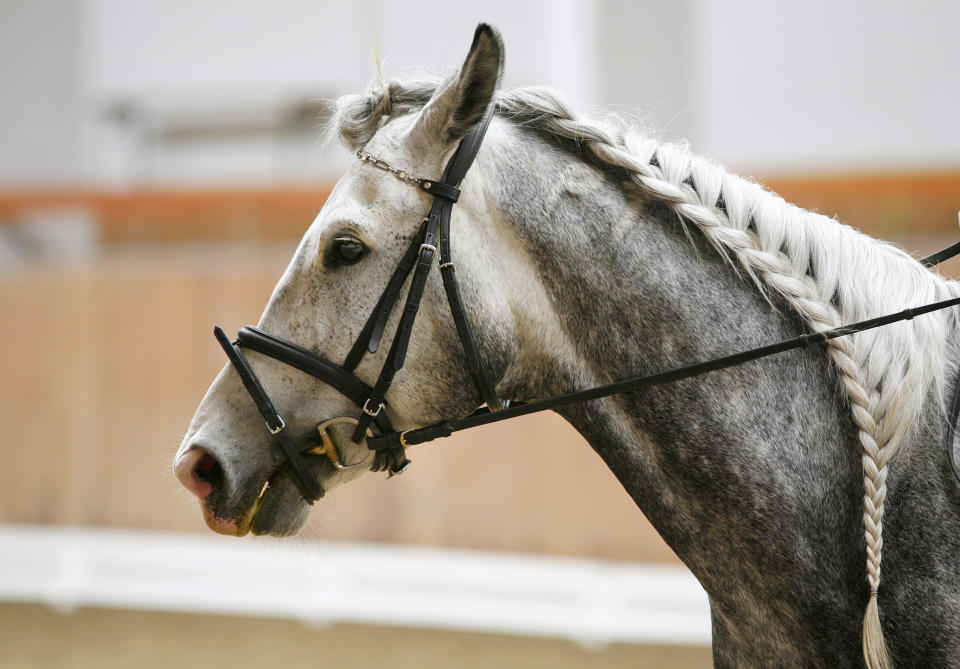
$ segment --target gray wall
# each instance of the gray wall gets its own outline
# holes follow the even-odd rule
[[[937,167],[960,165],[960,80],[954,27],[960,24],[960,3],[944,0],[911,3],[714,1],[710,0],[487,0],[482,4],[450,4],[437,16],[433,0],[335,2],[315,0],[273,0],[270,4],[203,0],[0,0],[0,185],[76,182],[118,186],[163,183],[260,183],[325,180],[341,171],[349,158],[342,152],[318,148],[314,101],[361,88],[373,73],[375,43],[379,43],[389,75],[414,69],[447,70],[459,64],[478,19],[500,26],[507,44],[507,84],[546,83],[588,103],[612,106],[649,124],[662,135],[688,138],[695,149],[742,171],[760,175],[801,170]]]
[[[821,0],[787,3],[750,0],[697,1],[692,24],[694,115],[696,124],[693,134],[700,150],[747,170],[891,169],[960,166],[960,47],[957,30],[960,25],[960,3],[952,0],[919,0],[915,2],[880,2]]]
[[[80,0],[54,0],[48,1],[0,0],[0,184],[71,183],[82,178],[81,137],[81,120],[84,110],[82,98],[83,93],[80,12]]]
[[[693,4],[691,0],[676,0],[669,2],[658,0],[598,0],[595,42],[599,59],[597,77],[600,88],[597,102],[615,107],[618,111],[632,115],[668,137],[689,137],[695,128],[692,84],[694,67],[691,35]]]

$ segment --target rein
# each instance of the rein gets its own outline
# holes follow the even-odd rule
[[[273,457],[279,466],[288,461],[297,488],[304,500],[311,504],[323,495],[322,485],[306,464],[304,456],[326,456],[336,469],[346,469],[365,463],[343,464],[328,429],[338,423],[354,425],[351,439],[356,445],[364,441],[375,454],[371,470],[388,472],[388,477],[404,472],[410,464],[404,448],[448,436],[462,430],[698,376],[776,354],[809,346],[960,305],[960,297],[949,299],[854,323],[663,371],[527,403],[501,401],[483,363],[461,297],[451,253],[450,224],[452,209],[460,194],[459,187],[476,156],[492,116],[491,107],[478,125],[459,142],[439,181],[412,177],[405,171],[358,150],[357,158],[434,196],[433,203],[342,365],[252,326],[242,327],[235,342],[231,342],[219,326],[213,331],[274,437]],[[469,371],[486,406],[465,417],[402,431],[394,430],[385,411],[385,397],[396,374],[403,368],[411,333],[435,256]],[[300,437],[288,436],[285,424],[243,353],[245,347],[295,368],[331,386],[360,408],[360,416],[330,418]],[[377,381],[372,388],[353,373],[365,353],[376,354],[388,320],[411,273],[412,277],[398,327]],[[960,406],[960,383],[958,379],[950,411],[947,446],[952,471],[960,484],[960,473],[954,460],[953,443]],[[960,241],[919,261],[929,268],[960,253]]]

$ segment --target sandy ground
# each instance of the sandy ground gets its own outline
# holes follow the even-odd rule
[[[591,650],[563,641],[444,631],[344,625],[313,629],[296,622],[117,610],[83,609],[66,615],[42,605],[0,605],[0,666],[4,669],[105,669],[133,668],[272,669],[364,668],[415,669],[465,667],[472,669],[503,669],[513,667],[561,669],[573,668],[668,667],[676,669],[710,667],[710,652],[708,648],[694,648],[617,645]]]

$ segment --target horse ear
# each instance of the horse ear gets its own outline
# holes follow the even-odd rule
[[[421,136],[446,145],[462,138],[482,119],[492,101],[495,92],[499,85],[504,63],[504,48],[499,32],[492,26],[482,23],[476,29],[471,47],[462,66],[456,75],[440,86],[432,98],[424,108],[411,131],[411,135]]]

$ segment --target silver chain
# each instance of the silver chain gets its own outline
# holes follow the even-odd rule
[[[384,160],[376,158],[365,152],[358,150],[356,154],[358,158],[361,162],[367,163],[378,169],[389,172],[401,181],[416,185],[420,184],[423,180],[412,176],[404,170],[394,167]]]

